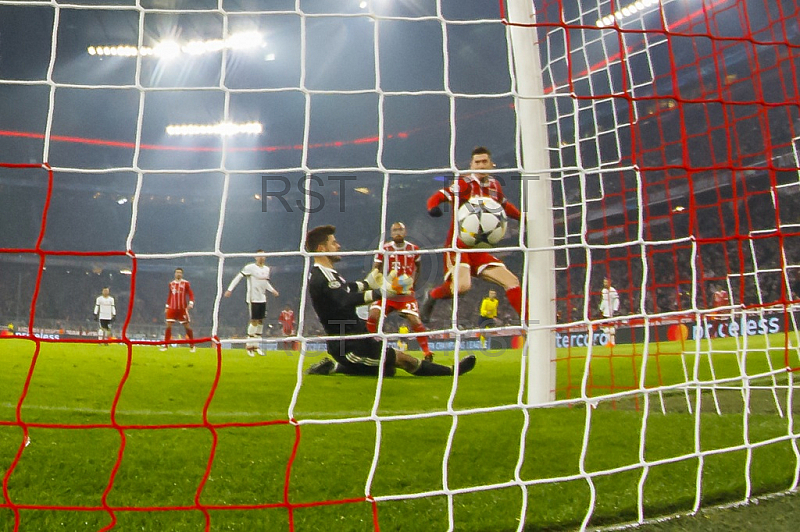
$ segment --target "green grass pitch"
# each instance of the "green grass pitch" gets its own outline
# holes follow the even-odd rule
[[[581,525],[594,501],[590,526],[637,520],[640,482],[645,518],[692,509],[699,481],[704,505],[743,499],[749,484],[751,495],[784,490],[791,485],[798,462],[789,435],[790,420],[800,409],[796,392],[788,405],[786,374],[777,376],[777,393],[758,387],[773,382],[769,377],[750,382],[749,413],[744,408],[740,368],[753,375],[784,365],[783,336],[774,336],[767,350],[763,339],[752,338],[742,367],[731,340],[714,340],[715,378],[740,378],[714,394],[705,387],[645,394],[639,391],[603,399],[603,394],[639,385],[642,347],[596,348],[587,381],[595,407],[579,402],[525,410],[519,406],[522,353],[513,350],[479,353],[475,371],[460,378],[455,392],[452,378],[416,378],[402,373],[384,381],[376,404],[376,378],[306,376],[296,391],[299,353],[279,351],[251,359],[241,350],[228,350],[175,348],[163,353],[150,346],[134,346],[129,361],[127,347],[50,343],[13,339],[0,341],[0,476],[3,480],[0,530],[101,530],[113,524],[115,530],[374,530],[448,530],[450,506],[455,530],[517,530],[524,502],[526,529],[574,529]],[[649,357],[643,381],[649,386],[678,384],[684,380],[684,366],[701,381],[710,378],[709,356],[662,355]],[[558,400],[581,395],[586,350],[558,351]],[[23,443],[23,430],[15,419],[30,367],[34,368],[19,413],[32,438],[12,471],[8,472]],[[752,448],[722,453],[713,451],[743,445],[745,431]],[[680,353],[681,346],[661,343],[661,353]],[[648,465],[643,484],[640,451]],[[640,450],[644,414],[646,446]],[[318,360],[319,353],[305,358],[306,366]],[[441,354],[436,361],[451,364],[453,359]],[[376,437],[381,445],[375,462]]]

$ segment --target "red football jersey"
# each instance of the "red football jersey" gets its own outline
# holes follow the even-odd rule
[[[185,279],[177,280],[173,279],[169,284],[169,293],[166,306],[170,309],[177,310],[182,310],[188,308],[188,302],[194,302],[194,296],[189,282]]]
[[[400,254],[392,253],[393,251],[410,252],[415,252],[419,250],[418,246],[405,240],[403,245],[397,246],[393,240],[384,244],[383,251],[376,254],[375,259],[376,266],[385,259],[388,261],[386,273],[395,270],[398,276],[404,274],[411,276],[413,278],[417,268],[417,264],[420,260],[420,255],[416,253]]]
[[[294,312],[291,310],[282,310],[279,316],[279,322],[283,325],[285,329],[293,329],[294,323]]]
[[[724,290],[717,290],[713,295],[713,307],[719,307],[728,306],[730,303],[728,292]]]
[[[430,197],[427,202],[428,211],[444,202],[455,204],[455,199],[458,198],[458,206],[462,205],[474,197],[490,197],[500,204],[508,217],[516,220],[520,220],[520,211],[505,198],[501,185],[496,179],[490,176],[482,183],[479,178],[472,174],[464,176],[447,188],[439,190]],[[451,245],[456,222],[456,210],[454,206],[451,222],[445,245]],[[464,245],[458,240],[459,247]]]

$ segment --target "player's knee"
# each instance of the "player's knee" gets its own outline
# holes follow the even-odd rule
[[[471,289],[471,282],[462,282],[458,284],[458,294],[463,294],[467,292]]]
[[[503,277],[501,280],[504,289],[509,290],[520,286],[520,282],[518,277],[510,271],[506,269],[503,273],[504,273]]]

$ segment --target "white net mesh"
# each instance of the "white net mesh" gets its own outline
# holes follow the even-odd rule
[[[427,1],[206,1],[28,2],[0,0],[0,162],[2,323],[11,323],[6,376],[0,378],[0,450],[5,463],[0,520],[14,529],[45,528],[50,515],[92,529],[138,527],[183,530],[235,527],[397,529],[425,522],[437,530],[600,525],[636,521],[798,487],[795,376],[799,348],[795,319],[797,169],[796,2],[605,2],[535,2],[536,18],[525,18],[529,2]],[[303,374],[329,341],[312,309],[305,283],[314,259],[302,247],[308,228],[332,223],[345,249],[338,269],[349,281],[363,278],[394,221],[403,221],[422,256],[418,293],[442,283],[447,220],[430,218],[424,201],[466,169],[474,146],[489,146],[506,196],[526,214],[494,251],[522,284],[531,319],[523,324],[503,292],[498,326],[487,333],[478,326],[481,300],[494,285],[476,277],[469,292],[438,304],[427,332],[395,332],[406,323],[395,314],[381,316],[378,335],[387,346],[402,341],[420,358],[415,338],[427,337],[436,361],[448,365],[476,352],[477,370],[451,379],[311,377]],[[245,358],[247,313],[242,289],[225,299],[227,283],[262,248],[281,296],[270,299],[262,343],[267,357]],[[183,337],[167,355],[159,355],[166,288],[175,267],[182,267],[196,292],[192,320],[199,351],[189,354]],[[88,312],[103,285],[117,300],[116,343],[103,352]],[[617,288],[620,306],[609,315],[600,311],[604,276]],[[285,333],[276,317],[285,306],[296,313],[296,329]],[[554,198],[541,208],[542,185]],[[547,147],[547,161],[532,153]]]

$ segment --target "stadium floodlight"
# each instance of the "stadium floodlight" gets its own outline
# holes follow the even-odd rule
[[[153,55],[162,58],[169,59],[177,57],[181,54],[182,48],[180,44],[175,41],[170,40],[166,41],[163,41],[157,44],[153,49]]]
[[[100,46],[94,45],[87,47],[87,53],[92,56],[111,56],[134,57],[138,55],[145,57],[150,56],[167,59],[175,58],[183,54],[196,56],[218,52],[225,49],[232,50],[244,50],[267,47],[261,34],[255,31],[249,31],[232,34],[225,39],[214,39],[208,40],[196,39],[182,43],[172,40],[165,40],[157,43],[153,46],[144,46],[138,47],[131,45],[106,45]]]
[[[250,134],[255,135],[263,133],[263,125],[258,122],[235,123],[231,122],[221,122],[214,124],[184,124],[168,125],[166,129],[167,135],[178,136],[229,136],[241,134]]]
[[[637,0],[634,2],[624,6],[615,12],[602,18],[597,20],[596,25],[597,27],[602,28],[613,25],[617,21],[621,21],[624,19],[635,15],[654,5],[660,5],[661,0]]]

